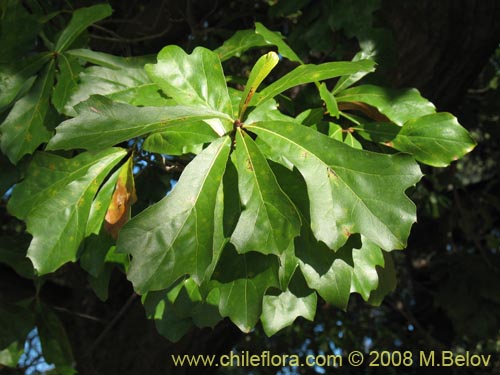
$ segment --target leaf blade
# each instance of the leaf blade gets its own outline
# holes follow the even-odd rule
[[[415,184],[421,177],[420,169],[411,157],[399,154],[393,155],[385,155],[354,149],[317,132],[309,127],[281,122],[247,124],[246,128],[257,134],[263,143],[268,143],[264,150],[268,156],[287,166],[284,157],[297,167],[306,181],[310,203],[311,225],[316,238],[324,242],[332,249],[340,248],[352,233],[361,233],[384,249],[404,248],[412,223],[416,221],[415,206],[404,193],[406,189]]]
[[[267,336],[271,336],[282,329],[292,324],[297,317],[301,316],[308,320],[313,321],[315,316],[317,300],[317,294],[314,292],[307,295],[299,297],[294,294],[289,290],[286,291],[277,296],[265,295],[263,302],[263,309],[261,319],[264,331]]]
[[[321,81],[345,75],[353,74],[362,71],[370,72],[374,70],[374,62],[367,60],[361,60],[354,62],[331,62],[318,65],[309,64],[301,65],[285,75],[262,90],[253,102],[257,105],[262,102],[269,99],[290,88],[303,84]]]
[[[45,126],[45,121],[49,106],[50,93],[54,80],[55,69],[53,60],[51,61],[44,72],[37,80],[32,90],[24,97],[18,100],[3,123],[0,126],[0,130],[2,134],[0,146],[2,150],[15,165],[25,154],[30,154],[42,143],[48,140],[51,134]]]
[[[472,151],[476,144],[467,131],[460,125],[455,117],[448,113],[437,113],[424,116],[407,121],[402,127],[392,142],[393,147],[401,151],[410,153],[420,162],[436,167],[446,167],[453,161],[458,159]]]
[[[278,272],[278,258],[272,255],[265,255],[252,252],[238,255],[232,246],[228,246],[223,252],[214,272],[214,276],[209,284],[210,291],[207,297],[207,302],[219,305],[219,311],[222,317],[229,317],[233,323],[237,325],[240,330],[248,332],[254,327],[261,315],[263,298],[266,290],[272,287],[279,287]]]
[[[239,253],[255,251],[265,254],[273,254],[278,255],[285,250],[293,239],[300,231],[300,217],[294,205],[279,186],[273,173],[262,154],[250,137],[238,129],[236,137],[236,148],[233,154],[238,173],[238,181],[241,203],[244,208],[232,235],[231,240]]]
[[[32,234],[33,238],[28,249],[28,255],[39,275],[46,274],[54,271],[66,262],[75,261],[79,245],[86,233],[87,222],[94,196],[101,182],[117,162],[125,155],[125,151],[118,149],[109,149],[94,155],[88,155],[82,154],[70,160],[60,157],[44,159],[30,167],[28,173],[30,177],[16,187],[18,193],[14,202],[10,206],[13,213],[25,218],[28,232]],[[44,166],[46,170],[46,184],[36,187],[37,178],[39,174],[38,165]],[[32,206],[29,191],[22,188],[26,187],[30,190],[30,184],[33,188],[36,205]],[[58,171],[58,167],[74,169],[73,173],[62,174]],[[49,160],[49,165],[43,162]],[[71,178],[80,176],[76,179]]]
[[[256,22],[255,25],[255,33],[263,37],[267,44],[275,45],[278,49],[279,54],[293,62],[298,62],[302,64],[302,61],[296,54],[283,40],[282,35],[278,32],[274,32],[266,28],[262,23]]]
[[[64,52],[86,28],[100,20],[104,19],[112,14],[112,9],[110,5],[104,3],[89,7],[77,9],[73,14],[68,26],[63,30],[56,43],[55,50],[59,53]]]
[[[112,146],[116,144],[148,133],[165,130],[172,126],[180,126],[184,124],[207,119],[227,119],[227,115],[207,108],[199,108],[186,106],[164,107],[137,107],[122,103],[116,103],[107,98],[100,96],[94,96],[77,106],[78,116],[62,123],[56,128],[56,134],[49,142],[47,146],[48,150],[82,148],[90,150],[94,150]]]
[[[339,103],[346,102],[360,102],[368,104],[376,108],[393,122],[401,126],[410,119],[415,118],[429,114],[435,113],[435,108],[433,104],[421,96],[418,90],[412,89],[396,90],[373,85],[362,85],[349,88],[335,95]]]
[[[132,254],[133,259],[127,276],[139,293],[167,288],[181,276],[188,273],[199,283],[204,278],[204,274],[212,259],[213,231],[205,228],[214,228],[214,212],[217,193],[225,168],[230,148],[230,137],[223,137],[214,142],[195,158],[185,169],[174,189],[169,195],[130,220],[122,229],[119,236],[117,246],[120,252]]]
[[[153,82],[157,83],[166,94],[176,100],[178,104],[186,104],[203,106],[233,116],[232,107],[222,67],[218,56],[214,52],[198,46],[189,56],[179,46],[168,46],[159,51],[157,64],[149,64],[144,67]]]

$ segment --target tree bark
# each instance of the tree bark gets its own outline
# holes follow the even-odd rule
[[[409,1],[387,0],[382,5],[381,16],[394,33],[398,58],[397,65],[392,73],[392,83],[400,87],[415,87],[421,90],[422,94],[436,104],[439,110],[453,110],[485,65],[500,41],[500,2],[493,0],[444,0],[440,1],[428,0]]]

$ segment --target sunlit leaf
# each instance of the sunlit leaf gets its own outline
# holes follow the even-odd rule
[[[189,56],[178,46],[168,46],[159,51],[157,64],[148,64],[145,68],[152,80],[159,85],[164,92],[182,105],[196,105],[209,108],[232,116],[232,108],[224,76],[219,58],[215,53],[199,46]]]
[[[243,209],[237,225],[231,237],[231,241],[239,253],[244,253],[250,251],[255,251],[267,254],[273,253],[278,255],[288,247],[293,238],[300,233],[300,219],[297,211],[293,204],[280,188],[273,173],[259,149],[248,135],[239,130],[236,137],[236,148],[233,161],[237,167],[238,175],[239,192]]]
[[[96,150],[115,145],[119,143],[141,135],[164,130],[171,127],[179,126],[205,119],[227,118],[225,114],[205,108],[199,107],[178,106],[170,107],[137,107],[122,103],[117,103],[101,96],[94,96],[76,107],[79,116],[61,123],[56,129],[56,134],[50,141],[47,147],[49,150],[60,149],[82,148],[92,150]]]
[[[403,126],[396,136],[392,141],[392,146],[401,151],[413,154],[418,161],[436,167],[444,167],[468,153],[475,147],[475,142],[464,128],[460,125],[455,117],[448,113],[438,113],[424,116],[405,122]]]
[[[215,140],[218,136],[212,128],[208,124],[201,122],[195,123],[187,123],[182,125],[169,128],[162,132],[151,134],[145,141],[143,145],[144,150],[157,153],[171,155],[183,155],[189,153],[198,154],[202,149],[204,143],[208,143]]]
[[[435,113],[435,107],[431,102],[421,96],[417,89],[396,90],[372,85],[362,85],[347,89],[337,94],[336,98],[339,103],[346,102],[359,102],[368,104],[376,108],[393,122],[401,126],[408,120],[429,114]]]
[[[287,166],[285,159],[293,164],[301,173],[306,181],[310,205],[311,225],[316,238],[324,242],[332,249],[336,249],[343,245],[351,233],[360,233],[385,249],[404,248],[411,225],[416,219],[415,207],[405,194],[405,190],[414,185],[421,177],[419,167],[410,157],[403,155],[386,155],[354,149],[304,126],[280,122],[261,122],[244,127],[258,135],[259,145],[264,144],[266,155]]]
[[[230,137],[223,137],[214,142],[194,159],[185,169],[172,192],[161,201],[145,210],[130,220],[121,230],[117,246],[119,251],[131,254],[133,259],[127,276],[139,293],[167,288],[181,276],[189,273],[198,283],[203,279],[206,269],[212,261],[214,214],[217,193],[223,176],[230,148]]]
[[[299,297],[288,290],[277,296],[266,295],[263,302],[262,323],[266,335],[270,336],[293,323],[297,317],[301,316],[313,322],[315,316],[317,300],[317,296],[315,292],[309,294],[303,297]]]
[[[79,76],[79,82],[78,86],[71,94],[67,100],[64,107],[64,112],[69,115],[73,116],[77,113],[74,108],[78,103],[86,100],[93,95],[102,95],[114,100],[134,105],[140,105],[145,103],[149,106],[166,105],[173,101],[161,95],[159,87],[149,79],[143,68],[127,67],[123,67],[112,69],[106,67],[92,66],[85,69]]]
[[[362,71],[370,72],[374,70],[374,61],[366,60],[354,62],[330,62],[317,65],[309,64],[301,65],[274,82],[254,96],[253,105],[257,105],[262,102],[277,95],[282,92],[290,88],[303,84],[325,80]]]
[[[33,235],[33,239],[28,250],[28,256],[39,274],[45,274],[55,270],[68,261],[75,261],[78,248],[86,232],[87,222],[93,199],[101,183],[111,169],[125,154],[124,150],[116,149],[108,149],[96,154],[83,153],[72,159],[66,159],[58,156],[41,153],[37,154],[28,170],[26,179],[21,183],[17,185],[9,204],[9,208],[14,215],[26,219],[27,231]]]

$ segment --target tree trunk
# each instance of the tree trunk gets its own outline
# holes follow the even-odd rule
[[[398,87],[415,87],[421,90],[422,94],[436,104],[439,110],[453,110],[485,65],[500,41],[500,2],[496,0],[427,0],[409,1],[385,0],[381,12],[382,17],[390,27],[396,40],[396,50],[398,54],[398,63],[392,74],[392,82]]]

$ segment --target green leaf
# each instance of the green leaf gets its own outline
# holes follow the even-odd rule
[[[157,64],[147,64],[145,68],[153,82],[157,83],[164,92],[179,104],[200,106],[228,114],[229,116],[233,115],[231,102],[220,60],[216,53],[201,47],[195,48],[191,55],[186,54],[179,46],[168,46],[159,51]]]
[[[321,295],[326,296],[330,302],[340,304],[341,307],[345,307],[349,293],[356,292],[360,293],[364,299],[368,300],[370,293],[378,287],[379,281],[376,266],[384,266],[384,261],[382,251],[365,237],[351,236],[347,250],[338,250],[346,252],[342,259],[351,267],[351,283],[349,291],[347,283],[340,284],[336,289],[332,288],[335,284],[330,284],[330,279],[335,277],[335,268],[329,269],[331,265],[335,264],[335,258],[323,243],[316,241],[311,233],[308,215],[309,203],[303,192],[306,187],[305,181],[297,170],[290,171],[275,163],[273,170],[280,184],[285,187],[286,192],[294,202],[303,214],[303,225],[301,237],[295,240],[296,247],[286,251],[286,263],[282,260],[280,270],[285,267],[291,268],[301,262],[311,286],[316,286]],[[346,267],[339,262],[335,265],[345,271]],[[297,256],[294,252],[297,248]]]
[[[383,268],[377,266],[377,273],[379,282],[377,288],[370,295],[368,302],[369,303],[375,306],[379,306],[387,295],[395,290],[397,282],[395,269],[391,254],[383,251],[384,261]]]
[[[149,292],[143,297],[143,302],[148,318],[153,319],[158,332],[172,342],[177,342],[192,328],[193,324],[190,314],[191,313],[193,304],[183,287],[185,282],[181,282],[172,289],[168,291]]]
[[[93,199],[101,183],[111,169],[125,154],[124,150],[116,149],[109,149],[96,154],[83,153],[72,159],[66,159],[58,156],[41,153],[35,155],[34,160],[28,169],[26,179],[21,183],[17,185],[9,202],[9,209],[16,216],[26,221],[27,231],[33,235],[33,239],[28,250],[28,255],[39,275],[54,271],[66,262],[75,260],[79,245],[85,234],[87,222]]]
[[[253,252],[239,254],[230,246],[224,249],[209,286],[212,289],[206,300],[213,304],[218,304],[220,313],[224,317],[229,317],[233,323],[237,325],[240,330],[248,332],[253,328],[261,316],[264,294],[270,287],[279,287],[278,272],[278,258],[272,255],[266,256],[262,254]]]
[[[272,70],[277,64],[279,60],[278,55],[274,52],[270,52],[265,55],[261,56],[257,61],[253,67],[251,71],[241,98],[239,106],[239,113],[238,117],[241,121],[245,112],[254,94],[262,82],[269,74]]]
[[[73,14],[71,20],[67,26],[62,32],[57,41],[54,49],[59,53],[63,52],[70,47],[72,43],[76,40],[79,35],[91,25],[111,15],[113,10],[109,4],[104,3],[89,7],[77,9]]]
[[[119,153],[124,153],[116,149],[110,149],[98,154],[86,153],[82,153],[72,159],[68,159],[49,153],[42,152],[36,153],[28,168],[24,180],[16,185],[8,202],[8,208],[9,212],[21,220],[25,220],[31,212],[46,201],[55,197],[63,191],[70,183],[84,179],[88,172],[100,157],[104,157],[108,154]]]
[[[27,335],[33,329],[34,321],[33,315],[27,308],[14,304],[7,304],[0,301],[0,351],[8,347],[13,343],[18,342],[24,343]]]
[[[56,366],[69,367],[73,365],[73,356],[71,346],[64,327],[58,317],[47,305],[41,303],[37,305],[36,324],[42,349],[43,356],[48,363],[55,364]]]
[[[217,305],[212,305],[207,303],[203,299],[198,286],[193,279],[189,278],[180,283],[170,290],[166,291],[152,292],[148,293],[143,299],[144,307],[149,318],[154,319],[158,332],[174,343],[183,337],[194,324],[200,327],[212,327],[222,319],[218,312]]]
[[[71,116],[75,116],[76,112],[74,108],[77,104],[88,99],[92,95],[102,95],[114,100],[136,105],[145,104],[148,106],[155,105],[166,105],[173,101],[161,95],[159,87],[149,79],[143,68],[135,68],[127,67],[116,69],[95,66],[91,66],[83,71],[79,77],[80,81],[77,88],[72,92],[65,105],[64,112]]]
[[[143,145],[144,150],[157,153],[171,155],[183,155],[189,153],[197,154],[202,151],[203,144],[215,140],[218,136],[208,124],[201,122],[197,122],[195,123],[189,123],[174,127],[160,133],[151,134],[145,141]]]
[[[34,277],[34,272],[32,264],[26,256],[26,249],[29,244],[29,239],[26,241],[24,236],[9,237],[5,236],[0,236],[0,263],[6,264],[15,270],[21,276],[29,279]]]
[[[319,89],[320,96],[323,101],[324,101],[326,108],[326,112],[330,114],[332,116],[338,118],[339,116],[339,111],[336,99],[330,91],[329,92],[325,83],[321,83]]]
[[[12,342],[11,344],[2,350],[0,348],[0,366],[12,367],[12,368],[16,367],[21,357],[24,352],[24,340],[20,339],[22,340]]]
[[[369,300],[371,292],[377,289],[379,285],[379,279],[377,271],[377,266],[384,267],[384,255],[382,250],[377,246],[365,238],[361,237],[361,246],[353,247],[352,252],[352,256],[354,265],[351,291],[359,293],[365,301]]]
[[[278,32],[274,32],[266,28],[262,23],[256,22],[255,25],[255,33],[262,36],[265,41],[269,44],[277,46],[279,54],[291,61],[298,62],[302,64],[303,62],[287,44],[283,40],[283,36]]]
[[[89,283],[92,289],[96,295],[100,300],[104,302],[108,299],[109,291],[109,284],[114,267],[112,264],[106,263],[101,271],[97,276],[89,275],[88,276]]]
[[[122,170],[123,166],[113,173],[101,187],[92,204],[87,223],[86,233],[86,237],[92,234],[98,235],[103,225],[104,220],[113,195],[120,171]]]
[[[92,277],[96,278],[103,272],[107,254],[110,252],[112,247],[114,247],[114,241],[110,235],[106,231],[102,230],[98,235],[90,235],[89,237],[85,238],[82,244],[82,253],[79,260],[81,267]]]
[[[35,45],[35,41],[41,27],[41,23],[37,16],[32,14],[28,13],[22,2],[15,0],[4,0],[2,3],[2,12],[0,20],[0,51],[2,52],[0,56],[0,64],[15,62],[20,57],[26,55],[28,51],[33,49]]]
[[[374,71],[374,62],[369,60],[363,60],[355,62],[330,62],[317,65],[309,64],[301,65],[271,84],[254,97],[252,104],[257,105],[262,102],[277,95],[282,92],[288,89],[299,85],[313,82],[317,82],[362,71],[369,72]]]
[[[51,56],[49,53],[42,53],[25,58],[15,64],[0,65],[0,92],[2,93],[0,97],[0,112],[3,112],[19,95],[22,91],[28,79],[38,72],[42,68],[44,64],[48,62]]]
[[[339,125],[329,122],[329,137],[336,140],[344,143],[354,148],[362,150],[363,148],[361,144],[353,135],[350,130],[346,131]],[[390,125],[394,128],[396,126]]]
[[[132,254],[133,259],[127,276],[139,293],[167,288],[180,277],[186,274],[191,275],[199,284],[204,277],[205,272],[212,260],[214,217],[217,194],[229,154],[231,141],[229,137],[223,137],[214,142],[202,152],[186,167],[172,192],[158,203],[151,206],[129,221],[120,232],[117,245],[118,251]]]
[[[417,160],[426,164],[437,167],[444,167],[448,165],[453,161],[462,157],[473,149],[476,144],[467,131],[460,125],[455,117],[448,113],[437,113],[424,116],[407,121],[400,130],[396,137],[392,141],[393,147],[401,151],[414,155]]]
[[[88,100],[80,104],[76,108],[79,116],[61,123],[56,129],[56,135],[48,142],[47,150],[82,148],[92,150],[102,149],[139,136],[153,132],[163,131],[169,128],[182,126],[186,124],[206,119],[228,118],[225,114],[205,108],[184,106],[166,107],[136,107],[123,103],[116,103],[107,98],[100,96],[93,96]]]
[[[382,122],[368,122],[361,120],[358,125],[352,128],[355,131],[364,138],[371,141],[380,143],[387,144],[393,140],[402,128],[392,123]]]
[[[68,102],[74,90],[78,89],[78,83],[79,79],[78,76],[82,69],[82,68],[77,59],[73,57],[60,54],[58,57],[58,65],[59,71],[57,75],[57,82],[52,95],[52,103],[59,113],[63,113],[64,107]]]
[[[90,63],[115,70],[126,69],[143,69],[145,64],[154,62],[154,56],[138,56],[128,57],[116,56],[101,52],[85,49],[73,49],[65,52],[66,55],[70,55],[78,58]]]
[[[347,89],[337,94],[337,102],[360,102],[368,104],[376,108],[393,122],[401,126],[408,120],[429,114],[435,113],[435,108],[433,104],[421,96],[418,90],[414,89],[406,89],[400,90],[371,85],[362,85]]]
[[[334,253],[323,243],[315,241],[309,229],[304,229],[300,237],[296,246],[296,253],[301,271],[309,287],[317,291],[320,296],[328,303],[345,310],[347,307],[351,290],[352,278],[352,264],[349,263],[350,256],[349,251],[349,246],[343,247]]]
[[[260,47],[268,45],[268,42],[260,35],[256,34],[254,30],[239,30],[223,43],[223,45],[213,51],[219,56],[221,62],[229,59],[232,57],[240,57],[242,53],[254,47]]]
[[[286,166],[292,163],[305,178],[310,204],[311,226],[316,238],[335,250],[342,246],[352,233],[360,233],[384,249],[404,248],[412,224],[416,219],[415,207],[405,194],[405,190],[416,183],[422,177],[419,168],[412,158],[406,155],[387,155],[354,149],[330,138],[308,127],[282,122],[269,122],[249,124],[245,128],[257,134],[259,143],[268,157]]]
[[[18,100],[3,123],[0,126],[0,130],[2,134],[0,143],[1,149],[15,165],[25,154],[30,154],[42,143],[48,140],[51,134],[46,127],[46,116],[49,106],[49,99],[54,79],[54,62],[52,61],[38,78],[29,94]]]
[[[274,254],[278,255],[286,249],[295,236],[299,234],[301,225],[299,215],[293,204],[279,186],[274,175],[265,158],[250,137],[239,129],[236,135],[236,147],[233,160],[238,172],[238,184],[241,203],[244,208],[236,227],[231,237],[231,241],[239,253],[245,253],[251,251],[256,251],[265,254]]]
[[[339,92],[349,87],[361,79],[369,73],[361,70],[361,72],[357,72],[350,75],[346,75],[339,78],[332,91],[332,94],[335,95]],[[373,55],[364,51],[359,51],[354,57],[351,61],[358,61],[368,59],[372,59]]]
[[[313,321],[315,316],[317,301],[317,296],[315,292],[309,294],[303,297],[298,297],[289,290],[286,291],[277,296],[265,295],[263,302],[263,309],[261,319],[264,331],[267,336],[271,336],[280,330],[292,324],[297,317],[301,316],[308,320]]]
[[[265,121],[287,121],[292,122],[297,121],[292,117],[288,116],[282,113],[278,110],[278,106],[277,102],[273,99],[269,99],[256,107],[252,107],[251,111],[244,122],[250,124],[254,122]]]
[[[279,273],[280,289],[286,291],[296,271],[298,266],[298,262],[295,253],[295,247],[294,242],[291,242],[287,249],[280,254],[279,258],[280,262]]]

